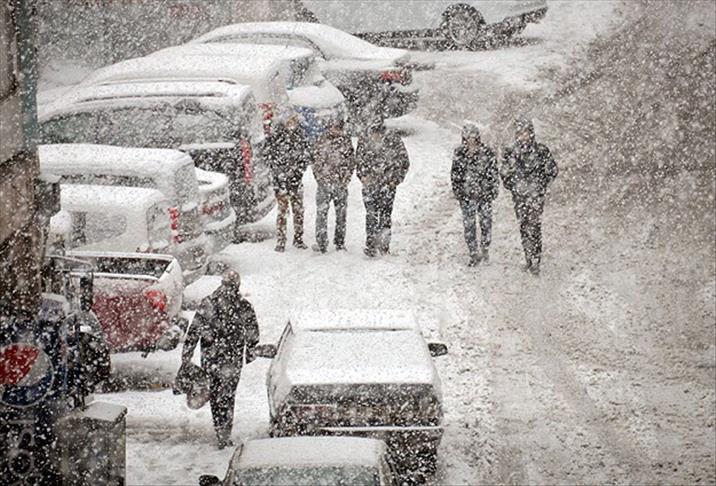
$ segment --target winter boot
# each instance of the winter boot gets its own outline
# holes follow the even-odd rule
[[[468,267],[473,267],[477,266],[480,262],[480,256],[476,253],[471,255],[470,254],[470,259],[468,263]]]
[[[315,243],[312,247],[312,250],[315,252],[321,253],[325,254],[327,251],[327,247],[322,245],[316,244]]]
[[[485,264],[489,263],[489,251],[487,247],[483,247],[482,250],[481,255],[481,259]]]
[[[347,251],[345,244],[341,243],[336,243],[335,246],[336,250],[339,251]]]
[[[297,248],[297,249],[304,250],[308,248],[306,244],[304,243],[302,239],[296,238],[294,238],[293,242],[293,246]]]
[[[366,247],[364,250],[364,254],[369,257],[372,258],[376,256],[377,254],[375,248],[370,247]]]
[[[279,241],[276,243],[275,250],[276,252],[280,252],[281,253],[285,251],[285,242],[283,241]]]

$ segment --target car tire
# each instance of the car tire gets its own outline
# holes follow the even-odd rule
[[[466,49],[470,50],[475,48],[478,40],[485,26],[485,22],[483,16],[473,7],[463,4],[457,4],[449,8],[443,15],[443,19],[441,29],[449,48],[453,49],[462,50]]]

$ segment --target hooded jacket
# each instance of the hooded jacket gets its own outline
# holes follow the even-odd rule
[[[357,166],[356,170],[358,177],[365,187],[375,187],[386,186],[394,189],[404,181],[410,167],[409,156],[404,144],[398,133],[387,131],[382,137],[380,142],[376,144],[367,136],[361,137],[358,141],[356,152]]]
[[[313,163],[312,168],[314,177],[319,185],[326,185],[343,187],[347,187],[350,181],[356,165],[355,156],[351,140],[349,136],[345,134],[334,136],[327,131],[318,138],[314,145]]]
[[[499,189],[499,175],[496,154],[486,145],[480,142],[474,152],[470,154],[465,140],[454,152],[451,174],[452,189],[455,196],[460,202],[475,201],[492,201],[497,197]]]
[[[503,159],[500,174],[504,185],[515,197],[544,197],[548,186],[558,176],[558,167],[549,149],[536,141],[533,126],[528,122],[522,122],[522,129],[529,131],[530,136],[528,142],[516,141],[513,145],[503,149]]]
[[[271,170],[274,190],[279,191],[295,191],[300,187],[304,172],[312,161],[312,153],[307,139],[300,127],[290,129],[280,123],[266,140],[267,146],[265,154],[267,162]]]

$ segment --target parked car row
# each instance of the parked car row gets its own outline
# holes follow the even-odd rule
[[[49,246],[55,252],[97,252],[129,259],[133,253],[173,255],[182,271],[182,285],[200,278],[210,265],[212,256],[234,241],[237,225],[258,221],[275,205],[269,169],[263,155],[267,137],[276,119],[298,113],[310,141],[320,134],[330,120],[352,118],[355,127],[386,116],[402,115],[414,107],[418,91],[410,88],[413,68],[405,51],[377,47],[329,27],[298,23],[269,22],[228,26],[207,34],[187,44],[163,49],[144,57],[126,60],[99,69],[55,99],[38,107],[41,171],[60,180],[62,213],[55,218]]]
[[[414,314],[406,311],[344,310],[323,310],[302,312],[289,320],[277,344],[260,344],[257,350],[258,356],[272,359],[267,378],[271,439],[253,440],[238,448],[223,482],[224,486],[267,484],[398,484],[398,478],[413,478],[434,472],[437,464],[437,451],[443,432],[442,424],[443,416],[441,383],[432,358],[446,354],[448,349],[441,343],[426,343]],[[218,479],[205,476],[201,484],[222,484]],[[280,454],[259,454],[269,448],[284,451]]]

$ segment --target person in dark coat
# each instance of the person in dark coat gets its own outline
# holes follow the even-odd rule
[[[378,253],[385,254],[389,253],[391,237],[392,213],[397,188],[404,180],[409,169],[409,156],[404,144],[398,133],[386,130],[385,126],[381,123],[370,125],[366,135],[359,138],[356,150],[357,165],[356,169],[358,177],[363,185],[362,195],[366,211],[366,246],[364,253],[370,257],[374,257]]]
[[[298,115],[291,113],[284,122],[278,123],[266,140],[267,147],[266,154],[267,161],[272,173],[272,179],[278,208],[277,221],[277,242],[275,250],[282,253],[285,249],[286,241],[287,215],[290,204],[293,214],[294,234],[293,245],[301,250],[307,248],[303,240],[303,229],[304,215],[302,178],[305,171],[312,161],[309,143],[299,122]]]
[[[481,261],[487,262],[489,258],[489,248],[491,241],[492,215],[492,203],[498,194],[499,186],[499,175],[496,155],[493,150],[482,142],[478,126],[468,122],[463,128],[461,145],[454,152],[451,174],[452,190],[460,205],[463,217],[464,233],[470,257],[469,266],[475,266]],[[478,248],[476,220],[476,215],[479,215],[481,235],[481,248]]]
[[[230,438],[232,432],[235,396],[244,360],[248,363],[254,360],[256,347],[259,340],[259,330],[255,312],[250,302],[243,297],[240,291],[240,275],[234,271],[228,271],[223,276],[221,285],[209,296],[204,299],[188,330],[182,352],[182,368],[190,363],[197,343],[201,341],[201,367],[209,376],[209,399],[212,418],[220,449],[233,444]]]
[[[328,128],[315,142],[312,170],[317,183],[316,204],[316,242],[315,250],[325,254],[328,244],[327,221],[331,201],[334,205],[336,219],[334,243],[337,250],[345,250],[346,217],[347,213],[348,186],[355,168],[355,155],[351,140],[344,130],[344,123],[342,119],[335,119]]]
[[[536,141],[534,127],[530,120],[519,120],[515,123],[516,131],[516,140],[514,144],[504,149],[502,166],[500,171],[504,186],[512,193],[515,212],[520,226],[521,237],[526,263],[524,269],[535,275],[539,275],[542,252],[542,244],[541,221],[547,188],[558,175],[558,167],[549,149],[544,145]]]

